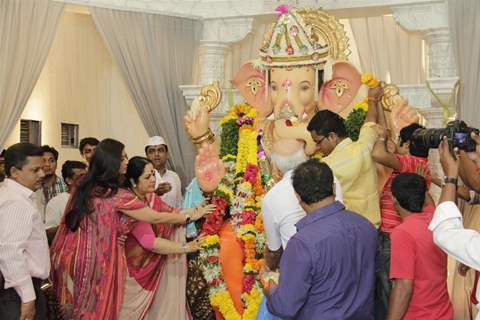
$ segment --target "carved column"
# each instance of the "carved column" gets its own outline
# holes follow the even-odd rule
[[[199,84],[204,85],[209,84],[216,80],[220,81],[221,85],[223,85],[224,79],[224,74],[225,52],[228,47],[227,45],[221,42],[211,41],[201,41],[199,49],[199,57],[200,75]]]
[[[393,6],[392,9],[395,19],[401,26],[410,31],[424,33],[427,46],[427,59],[428,67],[427,78],[433,90],[442,98],[447,101],[455,83],[458,79],[458,75],[455,63],[448,22],[448,11],[446,2],[442,0],[434,2],[419,4],[412,4]],[[436,100],[432,98],[431,103],[431,107],[438,108],[439,106]]]
[[[225,54],[230,44],[237,42],[243,39],[251,32],[253,20],[253,17],[244,17],[240,18],[210,19],[204,19],[202,38],[199,49],[199,58],[200,72],[198,85],[184,85],[180,86],[188,105],[200,94],[200,90],[203,85],[209,84],[216,80],[220,81],[223,93],[223,98],[219,106],[211,114],[211,128],[218,133],[219,127],[219,121],[228,110],[227,93],[224,85],[225,71]],[[239,101],[239,96],[238,91],[234,90],[234,101]]]
[[[226,50],[230,44],[242,40],[250,31],[251,33],[253,18],[206,19],[203,24],[203,32],[199,50],[200,78],[200,85],[208,84],[215,80],[219,80],[222,86],[224,79],[224,67]]]
[[[446,2],[442,0],[428,3],[399,5],[391,7],[396,20],[401,26],[410,31],[421,32],[424,34],[427,45],[427,61],[428,67],[427,78],[433,91],[444,101],[448,101],[455,83],[458,79],[458,75],[456,67],[450,35],[448,20],[448,11]],[[427,126],[431,128],[444,127],[443,110],[435,98],[430,94],[425,86],[425,95],[430,95],[430,103],[426,106],[418,106],[420,110],[427,120]],[[440,174],[442,172],[437,152],[430,152],[430,162],[432,171]],[[437,187],[432,189],[434,194],[434,198],[438,198],[440,191]],[[455,110],[449,111],[453,115]]]

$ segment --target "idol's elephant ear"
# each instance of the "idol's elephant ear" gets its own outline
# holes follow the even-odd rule
[[[332,79],[324,83],[321,88],[318,103],[320,108],[324,109],[328,109],[334,112],[341,114],[349,108],[356,97],[362,85],[360,72],[351,64],[347,62],[337,62],[333,64],[332,73]]]
[[[269,101],[266,96],[267,92],[266,87],[267,86],[265,72],[263,69],[255,67],[252,62],[246,62],[240,69],[233,80],[231,82],[234,87],[239,90],[240,93],[244,98],[247,103],[256,108],[258,118],[266,118],[274,111]]]

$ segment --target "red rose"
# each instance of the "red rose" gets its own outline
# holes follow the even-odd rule
[[[217,263],[219,260],[219,258],[215,256],[208,256],[207,259],[208,262],[211,263]]]

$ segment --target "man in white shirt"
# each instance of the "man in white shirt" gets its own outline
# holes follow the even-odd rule
[[[439,148],[440,160],[445,176],[440,199],[433,218],[428,228],[433,231],[434,242],[445,252],[459,261],[463,264],[476,270],[480,270],[480,233],[475,230],[464,229],[462,215],[455,203],[456,199],[457,184],[457,180],[459,169],[459,162],[458,157],[467,156],[463,151],[458,155],[456,160],[451,154],[449,149],[447,140],[445,138]],[[476,300],[480,302],[480,286],[477,286],[476,296]],[[479,173],[471,172],[472,176]],[[480,314],[475,318],[480,320]]]
[[[145,149],[146,156],[153,164],[155,169],[156,185],[156,194],[160,196],[166,203],[172,207],[177,208],[181,207],[182,203],[182,195],[181,182],[179,176],[173,171],[166,168],[166,166],[168,159],[168,147],[163,137],[157,136],[152,136],[149,140]]]
[[[273,186],[267,193],[262,200],[262,214],[267,241],[267,250],[266,254],[268,267],[272,270],[277,269],[283,251],[286,247],[288,241],[297,231],[295,224],[301,219],[306,216],[306,212],[301,207],[293,189],[292,178],[292,174],[295,168],[306,160],[305,154],[301,157],[291,158],[290,161],[281,163],[276,157],[273,157],[276,165],[283,175],[282,179]],[[342,190],[339,182],[334,178],[336,189],[336,200],[343,201]]]
[[[5,156],[6,178],[0,186],[0,269],[1,273],[0,286],[0,319],[4,320],[17,319],[46,319],[46,302],[44,294],[40,288],[43,279],[47,279],[50,271],[50,261],[48,245],[42,218],[33,200],[34,192],[42,187],[42,180],[44,173],[42,169],[43,161],[41,150],[38,146],[28,143],[19,143],[8,148]]]
[[[62,167],[62,177],[68,187],[68,192],[61,193],[51,199],[46,206],[45,228],[47,231],[47,236],[50,243],[53,239],[59,226],[66,206],[69,199],[72,187],[77,180],[87,173],[87,166],[85,163],[78,161],[66,161]]]

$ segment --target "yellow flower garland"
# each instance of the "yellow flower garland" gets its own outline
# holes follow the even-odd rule
[[[233,120],[237,121],[239,118],[239,114],[243,114],[242,119],[248,118],[252,120],[250,124],[242,124],[239,133],[239,137],[237,155],[227,155],[222,158],[223,161],[236,161],[235,170],[236,174],[245,172],[248,164],[258,165],[257,152],[257,133],[255,127],[256,110],[252,107],[246,104],[241,104],[231,108],[229,112],[220,122],[222,124]],[[250,291],[242,293],[242,299],[246,307],[242,315],[239,314],[227,289],[225,283],[223,283],[217,287],[210,290],[210,303],[214,307],[221,313],[225,320],[255,320],[260,306],[262,297],[257,283],[255,283]],[[255,225],[251,224],[247,224],[240,227],[234,226],[238,238],[251,247],[253,242],[253,252],[245,252],[246,255],[255,255],[256,234],[264,230],[257,231]],[[261,260],[245,258],[244,272],[258,272]],[[261,200],[261,196],[252,191],[250,196],[244,199],[246,207],[255,207],[260,210],[259,204]],[[220,243],[219,235],[212,235],[207,237],[202,246],[207,249]],[[218,190],[227,196],[230,204],[234,203],[236,195],[233,194],[233,190],[227,186],[219,186]],[[210,249],[210,253],[218,257],[219,250],[217,248]],[[245,182],[248,186],[248,190],[253,190],[253,186],[249,182]],[[219,277],[221,271],[217,269],[212,269],[214,275],[217,272]],[[217,262],[216,266],[221,267]]]

